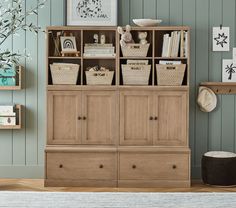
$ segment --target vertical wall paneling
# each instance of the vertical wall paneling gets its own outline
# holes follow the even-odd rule
[[[170,25],[182,25],[183,23],[183,0],[170,0]]]
[[[195,26],[196,28],[195,21],[195,17],[196,13],[195,6],[195,1],[193,0],[183,0],[183,25],[187,25],[191,27],[191,54],[190,61],[191,59],[190,70],[190,105],[189,113],[191,118],[189,121],[189,138],[190,146],[192,150],[194,149],[195,131],[195,121],[196,95],[195,80],[196,66],[195,68],[196,62],[195,58],[196,54],[195,47],[196,47],[195,36],[196,31]],[[194,164],[194,157],[191,157],[192,164]]]
[[[12,149],[13,155],[12,153],[13,161],[13,165],[25,165],[26,158],[26,154],[25,131],[25,108],[23,108],[22,115],[22,126],[23,126],[21,130],[13,130],[13,144]],[[26,32],[22,30],[17,35],[13,36],[13,51],[17,52],[24,53],[25,49],[26,39]],[[26,93],[25,88],[23,83],[23,85],[24,89],[19,91],[13,91],[13,103],[18,104],[25,106],[25,101]],[[26,60],[25,58],[21,58],[20,63],[24,68],[25,71],[25,66]],[[25,8],[26,2],[24,1],[26,0],[22,1],[23,7],[23,12],[25,12]],[[24,71],[23,77],[25,76],[26,72]],[[24,77],[23,80],[24,82]]]
[[[129,13],[130,9],[130,0],[119,0],[118,2],[118,6],[119,12],[118,19],[119,23],[123,23],[121,24],[125,25],[129,24],[130,16],[129,18],[130,12]]]
[[[209,0],[197,0],[196,3],[196,42],[197,40],[196,49],[196,71],[197,69],[196,78],[196,85],[199,85],[200,82],[208,80],[208,66],[209,46],[208,48],[209,37],[208,16]],[[196,108],[196,120],[195,129],[196,127],[195,133],[196,135],[195,140],[195,145],[193,154],[195,157],[195,166],[198,167],[201,165],[201,158],[202,154],[208,150],[208,114],[200,111],[199,108]]]
[[[52,21],[52,25],[58,25],[60,26],[66,24],[65,9],[66,9],[65,6],[65,1],[63,0],[51,0],[51,9],[52,13],[51,15]]]
[[[225,150],[230,151],[234,151],[235,130],[234,129],[235,123],[234,125],[235,119],[235,109],[234,96],[229,96],[226,95],[222,96],[222,149]],[[231,51],[223,53],[222,58],[232,59],[232,48],[234,43],[235,37],[235,0],[228,0],[222,2],[223,18],[223,25],[226,26],[230,27],[230,41],[231,45],[230,50]]]
[[[169,25],[170,19],[170,0],[157,0],[156,6],[157,12],[157,18],[163,20],[162,25]]]
[[[44,163],[44,149],[46,142],[47,141],[43,138],[46,138],[46,127],[45,123],[46,113],[46,107],[45,109],[46,103],[46,72],[45,68],[46,58],[45,54],[46,50],[45,38],[46,34],[42,32],[40,32],[38,38],[38,43],[40,47],[38,49],[38,129],[38,161],[39,165]],[[46,30],[46,27],[49,26],[50,21],[51,23],[50,6],[50,1],[47,1],[45,7],[39,10],[38,19],[39,17],[38,23],[40,27],[44,30]]]
[[[11,165],[12,163],[12,132],[11,130],[8,130],[0,132],[0,163],[6,165]],[[10,91],[0,91],[0,104],[11,104],[12,102],[12,92]],[[11,52],[12,48],[12,36],[11,36],[7,38],[7,39],[1,47],[1,51],[10,50]]]
[[[221,74],[222,68],[222,52],[213,52],[212,49],[213,49],[212,44],[212,28],[215,27],[219,27],[222,22],[222,0],[210,0],[209,5],[209,27],[210,31],[209,36],[209,70],[209,80],[221,81],[222,73]],[[220,150],[221,148],[221,137],[222,133],[221,129],[222,101],[222,96],[218,94],[217,100],[218,98],[218,105],[216,109],[211,113],[209,115],[209,149],[212,150]]]
[[[143,0],[143,16],[144,18],[148,18],[155,19],[156,17],[156,0]]]
[[[143,18],[143,0],[130,0],[130,24],[134,25],[133,21],[132,20],[134,19]]]
[[[38,35],[30,32],[26,32],[26,48],[31,57],[26,62],[26,68],[27,70],[25,83],[26,89],[26,165],[37,165],[38,159],[38,146],[37,148],[38,140],[37,130],[38,122],[37,114],[38,110],[38,91],[37,87],[38,77],[37,78],[38,72],[38,67],[37,69],[38,61]],[[26,0],[26,9],[28,10],[35,7],[37,4],[37,0]],[[34,15],[27,17],[26,21],[31,22],[37,25],[38,23],[38,17]]]

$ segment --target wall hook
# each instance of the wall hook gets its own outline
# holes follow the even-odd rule
[[[222,26],[223,27],[221,23],[220,25],[220,30],[222,30]]]
[[[233,92],[231,91],[233,90],[229,89],[229,93]]]

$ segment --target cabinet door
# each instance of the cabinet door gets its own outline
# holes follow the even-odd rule
[[[170,92],[159,92],[154,96],[155,102],[154,109],[155,115],[158,119],[156,122],[154,129],[155,135],[154,141],[155,145],[174,146],[187,146],[187,107],[188,109],[187,100],[187,92],[183,92],[175,91]]]
[[[82,95],[82,103],[83,101],[82,108],[83,115],[82,132],[82,140],[83,144],[114,144],[117,139],[118,122],[117,103],[117,92],[111,91],[85,91]]]
[[[81,113],[81,92],[53,91],[49,91],[48,94],[48,144],[79,144],[81,141],[81,125],[78,119]]]
[[[152,105],[153,99],[152,92],[148,91],[121,91],[120,94],[120,145],[148,145],[152,144],[152,138],[153,134],[152,129],[153,121],[150,121],[150,117],[152,116]]]

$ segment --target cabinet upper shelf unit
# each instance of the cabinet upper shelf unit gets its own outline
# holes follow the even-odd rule
[[[162,57],[163,39],[164,35],[167,34],[171,35],[173,31],[187,32],[188,40],[190,40],[190,28],[186,26],[173,26],[164,27],[166,26],[156,27],[132,27],[131,32],[135,43],[139,43],[138,32],[144,31],[147,32],[147,40],[150,45],[147,55],[147,57],[124,57],[121,50],[120,43],[120,35],[117,31],[117,27],[81,27],[53,26],[47,28],[47,45],[48,43],[47,58],[48,63],[47,66],[47,77],[48,85],[52,87],[52,76],[50,70],[50,64],[57,63],[71,63],[80,65],[80,69],[77,83],[76,89],[78,85],[81,86],[87,85],[85,72],[88,67],[96,66],[109,68],[112,71],[114,71],[114,77],[112,82],[112,86],[124,86],[122,75],[122,64],[126,64],[128,60],[148,60],[148,64],[151,65],[151,70],[148,84],[147,87],[153,87],[158,86],[157,79],[156,64],[159,64],[161,60],[172,61],[181,61],[181,63],[186,64],[186,69],[182,86],[189,86],[190,56],[190,44],[187,45],[186,57]],[[84,50],[85,44],[89,44],[94,43],[94,34],[98,34],[98,36],[105,35],[106,39],[106,42],[114,47],[115,56],[109,57],[110,56],[105,57],[97,55],[93,57],[84,56]],[[57,48],[59,49],[59,53],[55,56],[55,40],[59,33],[63,35],[75,37],[77,49],[80,53],[78,57],[65,56],[63,57],[60,53],[60,41],[57,40]],[[94,86],[95,89],[98,86]]]

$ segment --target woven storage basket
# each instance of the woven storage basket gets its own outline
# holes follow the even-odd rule
[[[86,81],[87,85],[111,85],[112,83],[112,82],[114,75],[114,71],[86,71]]]
[[[150,44],[144,44],[146,45],[140,44],[128,44],[124,47],[121,47],[122,53],[124,57],[147,57],[147,55]]]
[[[151,65],[122,65],[122,71],[123,81],[124,85],[148,85],[150,74],[151,69]]]
[[[158,85],[163,86],[178,86],[182,85],[183,80],[185,72],[186,66],[186,64],[174,65],[161,65],[157,64],[156,66],[157,74],[157,79]]]
[[[79,72],[80,65],[74,64],[51,64],[50,67],[51,71],[52,79],[54,85],[76,85],[78,76],[78,72]]]

